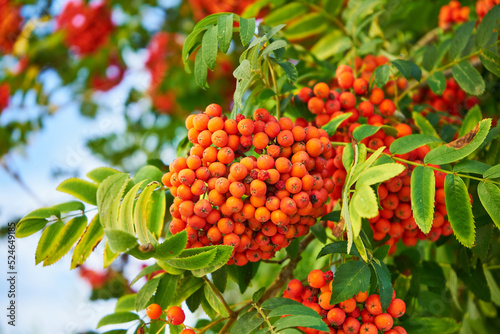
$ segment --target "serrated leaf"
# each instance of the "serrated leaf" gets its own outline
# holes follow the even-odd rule
[[[443,73],[441,72],[436,72],[434,73],[428,77],[427,81],[432,91],[437,95],[442,95],[446,86],[446,79]]]
[[[202,27],[204,28],[195,29],[188,35],[183,45],[182,54],[183,61],[185,64],[191,54],[195,50],[195,46],[199,45],[199,44],[202,39],[204,34],[208,28],[209,27]]]
[[[256,23],[255,22],[255,18],[246,19],[242,17],[240,17],[240,35],[241,41],[243,46],[246,46],[252,39],[254,35]]]
[[[452,174],[448,174],[445,179],[445,202],[447,210],[449,222],[458,241],[469,248],[473,246],[475,238],[475,225],[469,196],[466,185],[460,177]]]
[[[337,241],[324,246],[318,254],[316,258],[318,259],[321,257],[331,254],[341,253],[342,254],[348,254],[347,251],[347,241]],[[349,254],[354,256],[358,256],[359,257],[360,255],[356,247],[352,247],[350,252]]]
[[[97,326],[97,328],[108,325],[125,323],[137,320],[141,320],[137,314],[129,312],[118,312],[120,313],[115,313],[104,316],[99,322]]]
[[[457,332],[463,327],[457,321],[451,318],[437,317],[431,317],[425,318],[413,317],[405,321],[400,325],[409,332],[407,333],[418,334],[452,334]]]
[[[114,253],[110,250],[110,249],[108,241],[106,240],[105,244],[105,248],[103,254],[103,268],[105,268],[109,266],[119,255],[120,254]]]
[[[325,229],[325,227],[319,223],[317,223],[310,227],[310,230],[319,241],[324,244],[327,242],[327,237]]]
[[[19,222],[16,226],[15,236],[18,238],[23,238],[33,234],[45,227],[48,222],[48,220],[43,218],[36,218],[32,219],[24,219]]]
[[[135,305],[136,294],[135,293],[133,294],[128,294],[123,296],[119,298],[118,299],[115,306],[115,313],[126,312],[132,311],[135,310],[134,304]]]
[[[393,142],[389,148],[392,154],[404,154],[412,151],[417,148],[430,143],[442,143],[442,140],[433,136],[421,134],[414,134],[406,136],[397,139]]]
[[[465,60],[455,65],[452,69],[453,76],[462,89],[467,93],[473,95],[480,95],[484,93],[485,89],[485,83],[482,77],[478,71],[466,60]]]
[[[166,192],[161,190],[153,193],[148,204],[147,211],[148,211],[147,224],[148,231],[157,239],[161,237],[163,229],[165,222],[165,215],[167,211],[166,202]]]
[[[471,173],[483,175],[483,173],[491,167],[487,164],[474,160],[462,160],[462,161],[455,165],[453,168],[454,171],[459,172]]]
[[[171,275],[165,272],[161,277],[155,293],[154,299],[155,303],[159,304],[162,309],[167,309],[168,306],[173,306],[172,301],[178,287],[178,282],[181,276],[175,275]]]
[[[285,34],[288,39],[301,39],[309,37],[320,33],[324,31],[328,28],[328,22],[324,15],[317,13],[312,12],[307,14],[296,20],[291,24],[287,28]]]
[[[75,242],[81,237],[87,226],[87,216],[79,216],[81,217],[76,217],[67,222],[63,228],[59,233],[60,236],[56,243],[53,247],[53,250],[44,261],[44,266],[50,265],[58,261],[65,255],[69,252]]]
[[[56,190],[69,194],[89,204],[97,205],[96,192],[97,194],[97,184],[89,182],[76,178],[71,178],[66,180],[59,184]]]
[[[115,174],[120,173],[118,170],[108,167],[99,167],[92,170],[86,174],[87,177],[97,183],[100,183],[104,181],[107,177]]]
[[[475,21],[470,21],[460,25],[454,34],[449,51],[451,58],[458,59],[463,51],[472,35],[473,31],[475,27]]]
[[[411,207],[415,221],[420,229],[424,233],[428,233],[432,227],[434,216],[435,186],[435,179],[434,172],[430,167],[417,166],[413,171],[411,177]]]
[[[417,127],[421,130],[422,134],[433,136],[437,138],[440,138],[433,126],[432,126],[428,120],[419,113],[417,112],[413,112],[412,115],[413,118]]]
[[[385,125],[381,126],[376,126],[365,124],[363,124],[359,126],[353,131],[353,136],[358,142],[374,134],[379,130],[382,129],[385,133],[394,137],[398,136],[397,135],[397,130],[394,128],[390,126]]]
[[[282,68],[285,73],[287,77],[290,82],[295,82],[298,78],[298,72],[295,66],[291,62],[285,61],[287,62],[277,62],[278,65]]]
[[[229,48],[233,33],[233,14],[228,15],[224,15],[219,17],[217,23],[217,38],[219,45],[219,47],[223,53],[227,53]]]
[[[161,276],[158,276],[154,278],[145,283],[143,287],[137,292],[137,295],[135,301],[135,309],[138,311],[145,309],[156,290],[160,282]]]
[[[308,8],[305,4],[298,2],[292,2],[281,7],[277,7],[266,16],[264,20],[265,24],[269,26],[273,26],[291,21],[291,20],[304,14],[308,12]]]
[[[491,167],[484,171],[483,177],[485,178],[489,178],[493,179],[496,178],[500,178],[500,165],[496,165],[496,166]]]
[[[367,184],[363,184],[357,188],[351,200],[351,206],[357,211],[358,215],[362,218],[375,218],[378,214],[378,202],[375,193],[371,187]],[[354,229],[354,236],[357,237],[361,229],[361,225],[359,225],[358,228]]]
[[[349,261],[337,267],[332,286],[332,296],[330,304],[333,305],[353,297],[361,291],[368,291],[370,283],[371,274],[367,263],[360,261]]]
[[[479,198],[483,206],[497,227],[500,228],[500,189],[497,185],[487,182],[483,181],[478,184],[478,192]]]
[[[80,211],[83,213],[85,210],[85,206],[82,202],[76,201],[68,201],[70,202],[61,203],[53,206],[52,208],[59,211],[61,213],[65,213],[75,211]]]
[[[134,285],[138,280],[154,272],[163,269],[156,263],[142,269],[130,283],[130,286]]]
[[[361,192],[361,186],[368,186],[376,184],[390,179],[400,174],[405,170],[405,166],[399,163],[389,163],[381,165],[374,166],[367,169],[359,175],[359,177],[356,183],[356,190]]]
[[[284,40],[279,39],[274,41],[265,48],[261,53],[259,57],[260,58],[261,58],[267,55],[272,52],[280,49],[286,47],[288,43]]]
[[[157,259],[165,260],[173,258],[179,255],[185,248],[187,244],[187,234],[185,230],[184,230],[170,237],[163,242],[156,246],[155,251],[153,256]]]
[[[416,80],[420,82],[422,74],[420,69],[416,64],[411,61],[407,60],[396,59],[391,61],[391,65],[392,63],[407,80],[408,80],[412,77]]]
[[[500,289],[495,279],[489,270],[485,269],[484,272],[485,277],[489,286],[491,293],[491,299],[494,304],[498,306],[500,306]]]
[[[472,130],[473,130],[476,125],[482,120],[482,114],[479,106],[477,105],[476,105],[468,111],[465,117],[459,130],[458,137],[462,137]]]
[[[340,219],[340,211],[333,211],[329,213],[322,217],[322,220],[332,221],[334,222],[338,222]]]
[[[153,192],[158,185],[158,182],[152,182],[148,184],[140,194],[134,209],[134,218],[135,230],[139,240],[142,245],[145,245],[152,242],[151,235],[147,227],[147,221],[149,214],[148,206]]]
[[[430,71],[433,69],[436,63],[437,51],[436,46],[432,45],[427,45],[429,46],[426,46],[423,58],[422,64],[425,70]]]
[[[214,259],[217,253],[217,249],[214,248],[207,251],[194,255],[186,257],[181,257],[174,259],[166,260],[165,262],[175,268],[179,269],[190,270],[201,269],[205,267],[211,263]]]
[[[230,333],[233,334],[250,333],[263,323],[264,319],[260,317],[260,316],[257,310],[253,310],[240,315],[232,327]]]
[[[347,50],[351,49],[352,45],[352,40],[341,31],[339,30],[335,30],[325,35],[311,48],[311,52],[315,55],[317,59],[321,60],[325,60],[331,57],[336,55],[341,54]]]
[[[295,303],[279,306],[272,309],[271,311],[268,315],[269,318],[278,316],[295,315],[317,316],[319,314],[312,309],[298,302]]]
[[[118,222],[117,226],[122,230],[126,231],[130,234],[135,235],[134,220],[133,212],[134,208],[134,203],[137,192],[144,182],[145,180],[139,182],[133,187],[129,190],[123,199],[119,207],[118,218]]]
[[[51,252],[55,246],[60,237],[64,224],[62,221],[59,220],[48,226],[43,232],[38,243],[35,256],[35,264],[37,264],[44,260]]]
[[[110,248],[112,252],[117,253],[121,253],[126,251],[136,246],[137,244],[137,238],[133,235],[125,231],[113,229],[105,228],[104,231],[106,235],[108,242]]]
[[[213,272],[212,273],[212,277],[214,285],[215,285],[219,291],[223,293],[226,289],[228,275],[227,270],[228,269],[224,266]]]
[[[346,112],[331,119],[327,124],[322,127],[322,129],[326,131],[329,137],[333,136],[336,132],[341,123],[352,115],[352,112]]]
[[[488,50],[482,50],[482,54],[479,56],[483,65],[492,73],[498,77],[500,77],[500,57]]]
[[[306,327],[328,332],[329,331],[328,327],[318,314],[314,316],[304,315],[293,315],[279,319],[273,325],[276,331],[281,332],[283,329],[293,327]]]
[[[201,51],[203,56],[203,60],[206,66],[213,71],[215,69],[217,53],[217,26],[211,26],[204,35],[202,39],[202,44]]]
[[[208,88],[207,79],[208,72],[208,68],[203,59],[203,53],[201,49],[202,48],[197,52],[194,65],[194,69],[195,81],[198,86],[204,89]]]
[[[491,39],[494,32],[494,30],[498,28],[497,24],[500,14],[500,6],[497,5],[490,9],[483,18],[481,22],[478,26],[476,30],[476,37],[475,41],[478,48],[484,48]]]
[[[134,176],[133,180],[136,184],[137,183],[141,181],[147,181],[147,183],[153,182],[154,181],[161,182],[161,179],[164,173],[157,167],[152,165],[147,165],[142,167],[141,167]]]
[[[104,229],[105,228],[125,229],[127,227],[118,225],[118,217],[120,202],[128,182],[128,174],[124,173],[121,173],[110,176],[100,184],[97,190],[97,204],[100,217],[100,221]]]
[[[466,157],[477,149],[484,141],[491,127],[491,119],[485,119],[477,125],[470,132],[454,141],[445,145],[443,145],[432,150],[425,156],[424,161],[425,163],[436,164],[440,165],[457,161]]]
[[[87,227],[83,235],[75,247],[72,258],[71,265],[71,270],[83,264],[85,261],[102,239],[104,235],[104,231],[99,220],[99,216],[97,213]]]
[[[376,68],[375,73],[374,71],[375,77],[375,82],[379,88],[383,88],[387,83],[389,79],[390,70],[389,66],[386,64]]]
[[[229,317],[229,313],[228,312],[222,303],[213,290],[212,291],[211,285],[207,284],[204,287],[204,295],[206,299],[212,308],[219,314],[224,318]],[[213,288],[215,288],[214,285]]]
[[[259,289],[252,295],[252,300],[254,303],[258,303],[261,298],[265,292],[266,291],[266,287],[263,287]]]
[[[217,270],[225,265],[231,256],[233,251],[233,247],[225,245],[219,245],[215,246],[208,246],[213,247],[216,251],[214,258],[211,262],[207,262],[205,266],[202,268],[192,270],[192,273],[194,276],[201,277],[214,271]],[[206,249],[209,247],[205,247]]]
[[[204,282],[201,278],[198,278],[193,276],[189,276],[184,278],[179,282],[178,286],[182,286],[182,289],[177,289],[173,299],[171,300],[170,305],[179,305],[195,292],[203,286]]]
[[[383,310],[387,309],[392,301],[393,289],[391,281],[391,274],[385,263],[375,258],[371,263],[377,277],[378,285],[380,293],[380,298]]]

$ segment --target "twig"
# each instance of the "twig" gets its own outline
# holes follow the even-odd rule
[[[20,187],[27,193],[41,206],[45,206],[44,202],[38,197],[35,193],[21,178],[19,174],[12,170],[7,166],[5,162],[2,162],[1,164],[3,168],[6,172],[13,180],[17,182]]]

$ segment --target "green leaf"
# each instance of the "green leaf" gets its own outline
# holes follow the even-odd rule
[[[110,249],[113,253],[121,253],[126,251],[136,246],[137,244],[137,238],[133,235],[125,231],[113,229],[105,228],[104,231],[106,235]]]
[[[80,216],[72,219],[66,223],[61,232],[59,232],[59,237],[56,243],[53,247],[53,252],[46,258],[44,262],[44,266],[50,265],[60,260],[65,254],[69,252],[73,245],[81,236],[85,230],[87,226],[87,216]]]
[[[405,136],[397,139],[392,143],[389,149],[392,154],[404,154],[412,151],[417,148],[430,143],[437,143],[443,141],[433,136],[421,134],[413,134],[411,135]]]
[[[473,95],[480,95],[484,93],[485,89],[485,83],[482,77],[478,71],[466,60],[465,60],[455,65],[452,69],[453,76],[462,89],[467,93]]]
[[[226,289],[227,283],[227,278],[228,274],[225,265],[217,270],[212,273],[212,277],[214,285],[223,293]]]
[[[48,222],[47,218],[52,216],[51,212],[57,214],[58,218],[60,217],[60,213],[58,210],[51,208],[42,208],[34,211],[30,213],[21,219],[17,225],[16,228],[15,236],[19,238],[23,238],[33,234],[45,227]],[[47,214],[46,218],[42,216],[46,215],[42,213],[42,209]],[[42,217],[35,217],[40,216]]]
[[[400,163],[389,163],[371,167],[367,169],[360,174],[358,179],[356,183],[356,192],[361,192],[361,186],[368,186],[376,184],[390,179],[400,174],[405,170],[405,166]]]
[[[276,61],[277,64],[282,68],[285,73],[287,77],[290,82],[295,82],[298,78],[298,72],[296,68],[292,63],[287,61],[283,62]]]
[[[441,72],[436,72],[434,73],[428,77],[427,81],[432,91],[437,95],[442,95],[446,86],[446,79],[443,73]]]
[[[417,317],[413,317],[405,321],[400,325],[406,329],[408,333],[417,334],[452,334],[457,332],[463,327],[457,321],[451,318],[436,317],[422,318]]]
[[[86,176],[92,180],[97,183],[100,183],[104,181],[107,177],[115,174],[120,173],[118,170],[108,167],[100,167],[95,169],[94,169],[87,173]]]
[[[233,14],[228,15],[223,15],[218,18],[217,27],[217,38],[219,45],[219,47],[223,53],[227,53],[229,48],[233,33]]]
[[[287,46],[287,42],[284,40],[280,39],[274,41],[265,48],[261,53],[259,57],[260,58],[264,57],[265,56],[274,51],[278,50]]]
[[[338,222],[340,219],[340,211],[333,211],[329,213],[322,217],[322,220],[332,221],[334,222]]]
[[[253,310],[251,311],[240,315],[232,327],[230,333],[231,334],[251,333],[253,331],[263,323],[264,319],[260,317],[260,316],[257,310]]]
[[[64,227],[64,223],[59,220],[48,226],[43,232],[38,243],[35,256],[35,264],[37,264],[44,260],[52,251],[60,237],[60,233]]]
[[[233,251],[233,247],[225,245],[219,245],[215,246],[203,247],[207,250],[212,248],[216,250],[216,253],[213,260],[211,262],[207,262],[204,267],[197,269],[192,270],[192,273],[194,276],[201,277],[214,271],[217,270],[225,265],[231,256]]]
[[[456,60],[460,57],[462,52],[466,46],[472,35],[473,31],[475,27],[475,21],[470,21],[460,25],[458,29],[455,31],[454,36],[452,40],[449,52],[451,57]]]
[[[460,177],[452,174],[448,174],[445,179],[445,202],[448,214],[448,219],[453,229],[455,235],[458,241],[469,248],[473,246],[475,238],[475,228],[469,195],[465,184]]]
[[[256,23],[254,18],[247,19],[240,17],[240,35],[241,41],[243,46],[246,46],[252,39],[254,35]]]
[[[497,185],[487,182],[483,181],[478,184],[478,192],[479,198],[483,206],[497,227],[500,228],[500,189]]]
[[[376,85],[380,88],[383,88],[387,83],[389,79],[390,70],[389,66],[386,64],[376,68],[375,73],[374,71],[375,77],[375,81]]]
[[[413,112],[412,115],[413,118],[417,127],[421,130],[422,134],[433,136],[437,138],[440,138],[433,126],[430,123],[427,119],[417,112]]]
[[[357,188],[351,200],[351,205],[357,212],[360,217],[369,218],[375,218],[378,214],[378,204],[377,197],[373,189],[367,184],[363,184]],[[355,237],[359,236],[360,226],[356,233],[354,233]],[[360,183],[358,182],[356,186]]]
[[[462,137],[473,129],[482,119],[482,114],[479,106],[477,105],[476,105],[468,111],[465,117],[459,130],[459,137]]]
[[[338,30],[333,30],[333,31],[325,35],[311,48],[311,52],[315,55],[318,60],[325,60],[331,57],[342,53],[352,48],[352,42],[351,38],[345,35],[342,31]]]
[[[385,263],[375,258],[371,263],[377,277],[380,294],[380,298],[383,310],[387,309],[392,301],[393,289],[391,281],[391,274]],[[363,289],[359,291],[364,291]]]
[[[57,190],[71,195],[89,204],[97,205],[96,194],[98,189],[97,184],[89,182],[76,178],[71,178],[64,181],[58,185]]]
[[[153,256],[157,259],[165,260],[170,259],[176,257],[186,248],[187,242],[187,234],[185,230],[184,230],[170,237],[163,242],[156,246],[154,255]]]
[[[207,251],[204,251],[195,255],[185,257],[181,257],[174,259],[166,260],[165,262],[175,268],[187,270],[201,269],[205,267],[211,263],[214,259],[217,253],[217,248],[213,248]],[[183,255],[184,251],[181,255]]]
[[[165,215],[167,211],[166,195],[165,191],[161,190],[153,193],[148,203],[147,210],[148,214],[147,221],[147,228],[150,233],[157,239],[161,237],[163,229],[165,222]]]
[[[430,72],[434,67],[436,63],[437,54],[437,50],[435,46],[433,45],[427,45],[425,49],[425,53],[424,51],[422,66],[423,64],[424,69]]]
[[[296,20],[288,26],[285,35],[290,39],[301,39],[309,37],[320,33],[324,31],[328,28],[328,22],[324,15],[317,13],[311,12],[307,14]]]
[[[99,221],[99,216],[97,213],[87,227],[83,235],[75,247],[72,258],[71,265],[71,270],[83,264],[88,257],[93,251],[100,242],[104,236],[104,232],[100,222]]]
[[[169,306],[174,305],[172,302],[178,287],[178,282],[181,276],[175,275],[171,275],[165,272],[161,277],[154,298],[155,303],[159,304],[163,310]]]
[[[134,182],[137,183],[141,181],[147,181],[147,183],[153,182],[154,181],[161,182],[162,177],[164,173],[157,167],[152,165],[147,165],[140,168],[135,175],[133,179]]]
[[[407,60],[396,59],[391,61],[391,62],[408,81],[412,76],[415,80],[420,81],[421,79],[422,74],[420,69],[416,64],[411,61]]]
[[[293,304],[282,305],[272,309],[270,313],[268,315],[269,318],[278,316],[289,315],[297,315],[316,316],[319,314],[312,309],[298,302],[297,302]]]
[[[133,212],[134,206],[135,197],[140,187],[141,187],[145,180],[138,182],[135,186],[130,189],[125,196],[119,207],[117,228],[124,231],[128,232],[130,234],[135,235],[134,220]]]
[[[110,250],[108,241],[106,239],[105,246],[105,247],[103,255],[103,268],[105,268],[109,266],[118,256],[119,254],[114,253]]]
[[[325,227],[319,223],[315,223],[310,229],[311,231],[314,235],[321,243],[325,244],[327,241],[327,237],[325,229]]]
[[[189,276],[184,278],[179,282],[178,286],[182,286],[182,289],[177,289],[173,299],[171,300],[170,305],[179,305],[195,292],[203,286],[204,282],[202,279],[193,276]]]
[[[415,221],[420,229],[424,233],[428,233],[432,227],[434,216],[435,186],[435,179],[434,172],[430,167],[417,166],[413,171],[411,177],[411,207]]]
[[[497,5],[492,8],[488,12],[483,18],[481,22],[478,26],[476,30],[477,31],[475,40],[477,47],[481,49],[487,46],[487,44],[492,38],[494,31],[498,28],[497,24],[500,14],[500,6]]]
[[[498,77],[500,77],[500,57],[499,57],[494,53],[488,50],[482,50],[482,52],[479,56],[483,65],[492,73]]]
[[[370,278],[371,274],[367,263],[360,261],[350,261],[339,266],[335,274],[332,286],[332,298],[329,304],[333,305],[353,297],[361,291],[368,291],[370,283]]]
[[[352,115],[352,112],[346,112],[331,119],[327,124],[322,127],[322,129],[326,131],[329,137],[333,136],[336,132],[341,123]]]
[[[397,132],[395,128],[386,125],[382,126],[376,126],[364,124],[363,124],[359,126],[353,131],[353,136],[358,142],[374,134],[379,130],[382,129],[385,133],[394,137],[398,136],[397,135]]]
[[[161,276],[156,276],[156,277],[152,279],[145,283],[143,287],[138,291],[135,302],[135,309],[138,311],[145,309],[156,290],[160,282]]]
[[[139,196],[136,205],[134,209],[134,220],[136,233],[138,237],[141,244],[145,245],[152,242],[151,235],[147,227],[147,221],[149,214],[148,206],[153,192],[158,185],[158,182],[152,182],[146,186]]]
[[[500,165],[496,165],[496,166],[491,167],[484,171],[483,177],[486,178],[492,178],[490,179],[500,178]]]
[[[457,161],[466,157],[476,150],[484,141],[488,133],[491,126],[491,119],[484,119],[472,130],[464,136],[450,143],[431,150],[424,159],[424,162],[430,164],[435,164],[440,165]]]
[[[276,321],[273,325],[276,331],[281,332],[283,329],[293,327],[306,327],[328,332],[329,331],[328,327],[318,314],[314,316],[306,315],[294,315],[282,318]]]
[[[195,29],[188,35],[184,43],[182,51],[182,59],[185,64],[191,54],[198,46],[200,42],[203,37],[203,35],[208,28],[209,27],[202,27],[204,28]]]
[[[53,208],[61,213],[65,213],[75,211],[80,211],[83,213],[85,210],[85,206],[82,202],[76,201],[71,201],[67,202],[55,205],[51,208]]]
[[[360,255],[356,247],[351,248],[351,249],[350,253],[347,253],[347,241],[337,241],[324,246],[318,254],[316,258],[317,259],[324,256],[331,254],[341,253],[342,254],[348,254],[359,257]]]
[[[138,280],[154,272],[162,269],[156,262],[155,264],[148,266],[141,270],[136,276],[130,283],[130,286],[134,285]]]
[[[211,285],[207,284],[204,287],[204,294],[206,299],[212,308],[223,317],[225,318],[229,316],[228,312],[222,303],[213,290],[212,291]]]
[[[494,304],[498,306],[500,306],[500,289],[495,279],[489,270],[485,269],[484,274],[491,292],[491,299]]]
[[[113,324],[118,324],[125,323],[137,320],[141,320],[137,314],[129,312],[118,312],[120,313],[115,313],[107,315],[100,320],[97,326],[97,328],[108,325]]]
[[[474,160],[462,160],[453,167],[453,170],[457,172],[471,173],[483,175],[483,173],[491,167],[490,165]]]
[[[136,294],[128,294],[119,298],[116,303],[115,308],[115,313],[126,312],[132,311],[135,310],[134,304],[135,305]]]
[[[126,228],[118,225],[118,217],[120,202],[128,182],[128,174],[124,173],[121,173],[110,176],[100,184],[97,193],[97,204],[100,217],[100,221],[104,229],[107,228],[125,229]]]
[[[269,26],[274,26],[280,24],[285,23],[308,12],[308,8],[305,4],[298,2],[292,2],[281,7],[277,7],[266,16],[264,20],[265,24]]]
[[[265,34],[264,41],[269,41],[280,31],[286,26],[285,24],[281,24],[272,28]]]
[[[195,81],[198,86],[204,89],[208,88],[207,80],[208,68],[204,61],[203,57],[203,53],[201,49],[200,49],[196,55],[194,66],[194,69]]]
[[[215,69],[217,53],[217,26],[211,26],[204,35],[202,40],[202,44],[201,51],[203,56],[203,60],[206,66],[213,71]]]

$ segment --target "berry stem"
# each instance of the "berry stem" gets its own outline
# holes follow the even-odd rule
[[[393,160],[405,163],[410,165],[417,166],[421,166],[430,168],[436,171],[442,172],[448,174],[452,174],[460,177],[472,179],[485,182],[489,182],[495,184],[500,185],[500,182],[485,178],[481,178],[468,175],[446,170],[441,168],[435,167],[429,165],[424,163],[420,163],[400,158],[394,156],[394,155],[386,153],[381,154],[391,157]],[[333,146],[346,146],[351,143],[337,142],[331,142]],[[373,153],[376,151],[367,147],[367,152]]]

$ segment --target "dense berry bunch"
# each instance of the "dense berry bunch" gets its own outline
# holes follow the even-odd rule
[[[478,16],[478,20],[481,21],[484,16],[496,5],[500,4],[500,0],[478,0],[476,3],[476,12]]]
[[[76,54],[83,55],[90,54],[94,52],[104,45],[109,40],[109,36],[113,28],[110,11],[104,2],[97,3],[93,3],[89,5],[79,1],[69,1],[64,8],[62,12],[57,18],[57,29],[65,32],[65,44],[73,50]]]
[[[440,10],[438,18],[439,22],[439,27],[444,30],[450,29],[453,24],[457,24],[465,22],[469,19],[470,8],[466,6],[462,7],[459,1],[454,0],[447,5],[442,6]]]
[[[0,84],[0,113],[8,106],[10,97],[10,86],[7,84]]]
[[[126,68],[123,63],[116,55],[112,55],[109,59],[108,63],[104,70],[99,74],[95,73],[92,77],[91,81],[91,85],[93,89],[101,91],[108,91],[117,85],[122,81]]]
[[[469,109],[479,104],[479,99],[474,96],[468,96],[465,91],[462,90],[453,78],[449,78],[446,83],[446,87],[441,95],[437,95],[429,88],[420,88],[413,96],[413,101],[417,104],[427,104],[431,106],[433,110],[427,109],[421,112],[425,116],[432,112],[436,113],[440,118],[440,125],[447,124],[461,124],[463,118]]]
[[[283,297],[295,300],[312,309],[322,316],[323,320],[330,328],[329,334],[354,334],[358,333],[369,334],[377,334],[381,331],[390,334],[407,334],[406,330],[400,326],[394,326],[394,320],[404,315],[406,310],[406,305],[404,301],[400,299],[396,299],[396,294],[393,292],[392,302],[384,314],[379,295],[375,294],[369,295],[368,292],[360,292],[355,296],[339,303],[335,305],[331,305],[333,276],[332,271],[323,272],[317,269],[311,271],[308,276],[308,285],[304,286],[298,279],[294,279],[289,282],[283,294]],[[310,328],[301,328],[306,334],[324,334],[327,333]]]
[[[187,158],[177,157],[170,166],[170,171],[163,176],[163,182],[175,197],[170,209],[173,219],[168,228],[174,234],[186,229],[188,236],[188,248],[222,244],[235,246],[230,264],[244,265],[249,261],[272,258],[276,251],[287,246],[292,239],[307,234],[310,228],[325,211],[324,204],[334,187],[327,164],[334,152],[326,132],[313,126],[302,127],[293,123],[291,119],[283,117],[278,120],[265,109],[256,109],[253,120],[238,114],[235,121],[222,116],[220,106],[213,104],[207,107],[204,113],[189,116],[186,121],[189,140],[193,145]]]
[[[0,53],[6,54],[12,52],[13,46],[17,38],[21,31],[22,23],[22,18],[20,14],[20,9],[12,4],[10,0],[0,0]]]

